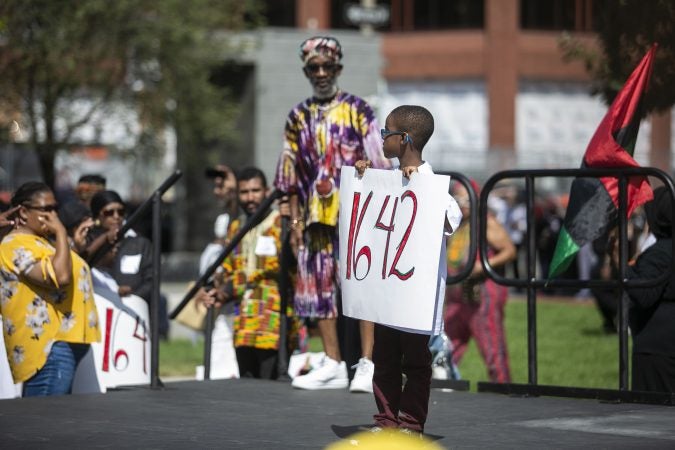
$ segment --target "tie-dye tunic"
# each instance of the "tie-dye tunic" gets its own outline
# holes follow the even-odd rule
[[[362,98],[343,92],[339,92],[332,100],[322,102],[314,98],[310,98],[297,105],[288,115],[285,130],[284,148],[279,161],[274,185],[283,192],[297,193],[306,224],[305,235],[305,248],[300,250],[298,256],[298,274],[295,293],[295,311],[300,317],[333,318],[337,316],[336,296],[338,239],[338,193],[340,172],[342,165],[353,166],[357,160],[371,160],[374,168],[390,168],[390,163],[383,155],[379,126],[372,109]],[[317,182],[330,183],[331,193],[321,196],[317,191]]]

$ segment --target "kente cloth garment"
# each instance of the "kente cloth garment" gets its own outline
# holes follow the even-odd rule
[[[281,245],[281,218],[278,211],[272,211],[262,222],[247,233],[223,264],[225,280],[232,282],[233,297],[241,300],[235,307],[234,334],[234,347],[246,346],[261,349],[278,349],[279,341],[280,307],[281,301],[277,281],[279,274],[279,257]],[[287,311],[290,334],[288,342],[294,342],[290,338],[297,333],[298,323],[293,318],[292,309],[289,304]],[[246,221],[246,217],[241,217],[231,223],[228,233],[227,239],[231,239],[240,229]]]
[[[47,288],[28,281],[25,274],[38,263],[44,280],[58,285],[51,259],[56,249],[46,239],[32,234],[10,233],[0,243],[0,305],[3,321],[3,331],[9,361],[15,383],[26,381],[43,367],[54,342],[89,343],[100,341],[98,315],[94,300],[91,276],[88,265],[75,253],[71,251],[72,269],[72,282],[64,288]]]
[[[390,161],[384,157],[378,123],[370,106],[359,97],[340,91],[331,101],[320,101],[314,98],[306,99],[291,110],[286,121],[284,147],[278,165],[275,180],[275,187],[282,191],[297,194],[306,225],[305,236],[305,247],[298,256],[298,276],[295,295],[295,313],[301,317],[332,318],[337,317],[336,295],[337,243],[338,196],[340,170],[343,165],[352,166],[359,160],[370,160],[374,168],[390,168]]]

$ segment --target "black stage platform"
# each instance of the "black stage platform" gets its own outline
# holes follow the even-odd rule
[[[260,449],[319,449],[369,425],[375,407],[372,396],[367,394],[351,394],[346,391],[295,391],[288,383],[253,380],[223,380],[219,381],[169,383],[165,389],[131,388],[100,395],[85,395],[0,401],[0,449],[57,448],[124,448],[157,449],[183,448]],[[601,403],[596,401],[552,398],[517,398],[498,395],[432,390],[426,435],[445,448],[675,448],[675,407]]]

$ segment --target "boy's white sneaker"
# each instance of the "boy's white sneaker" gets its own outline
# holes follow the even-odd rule
[[[346,365],[344,361],[338,362],[326,356],[323,361],[321,366],[304,375],[295,377],[292,382],[292,386],[299,389],[311,390],[334,389],[345,389],[349,384],[348,375]]]
[[[363,357],[359,359],[359,363],[352,367],[357,369],[349,387],[350,392],[356,392],[373,393],[373,388],[372,383],[374,371],[374,365],[372,361],[365,357]]]

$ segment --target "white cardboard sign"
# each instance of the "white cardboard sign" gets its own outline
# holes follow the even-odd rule
[[[341,174],[339,231],[340,276],[344,315],[426,334],[433,333],[437,306],[439,258],[442,251],[444,223],[450,176],[414,173],[408,181],[399,170],[367,169],[360,180],[353,167],[343,166]]]
[[[73,386],[73,393],[105,392],[107,388],[129,385],[144,385],[150,383],[150,360],[151,348],[148,304],[141,298],[133,295],[122,298],[120,303],[117,299],[111,300],[95,293],[95,298],[101,332],[101,342],[92,344],[91,349],[78,366]]]
[[[0,332],[0,399],[11,399],[20,396],[20,392],[14,383],[7,357],[6,349],[4,341],[4,336],[1,329]],[[0,325],[2,322],[2,317],[0,314]]]

